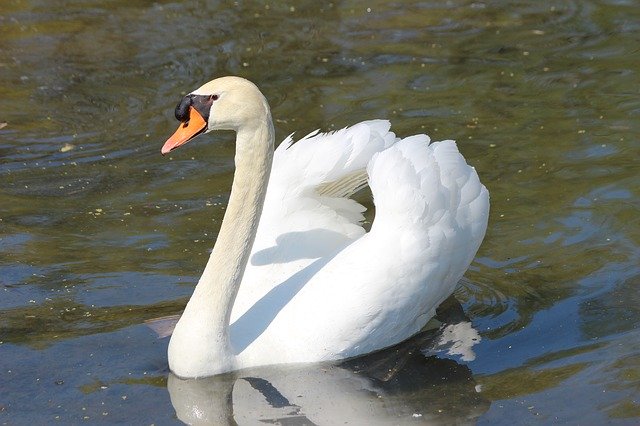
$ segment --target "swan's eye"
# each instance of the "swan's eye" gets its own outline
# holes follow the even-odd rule
[[[218,99],[219,97],[219,95],[212,94],[209,99],[212,101],[214,101]]]

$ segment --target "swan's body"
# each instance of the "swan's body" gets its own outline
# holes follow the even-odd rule
[[[472,260],[485,234],[489,205],[488,191],[480,182],[474,169],[466,164],[452,140],[429,144],[429,137],[420,135],[399,140],[389,130],[389,122],[380,120],[365,122],[331,134],[312,134],[293,145],[289,137],[273,154],[274,134],[268,104],[254,84],[236,77],[226,77],[211,81],[183,99],[175,114],[184,123],[162,149],[165,153],[207,130],[236,129],[236,170],[228,207],[216,244],[204,272],[172,336],[169,348],[169,366],[180,377],[203,377],[238,369],[272,364],[327,361],[357,356],[399,343],[418,332],[434,314],[437,306],[450,295]],[[347,197],[369,181],[377,213],[368,234],[361,226],[363,207]]]

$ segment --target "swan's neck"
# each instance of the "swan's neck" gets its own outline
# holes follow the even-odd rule
[[[169,362],[172,372],[183,377],[199,377],[212,375],[234,369],[234,355],[229,336],[229,323],[233,306],[253,244],[262,210],[272,162],[274,135],[271,119],[267,119],[256,125],[239,129],[237,134],[235,163],[236,167],[230,198],[219,234],[207,265],[174,331],[169,347]]]

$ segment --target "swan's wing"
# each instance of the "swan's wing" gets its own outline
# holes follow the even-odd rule
[[[468,165],[454,142],[449,140],[430,144],[427,136],[419,135],[404,139],[373,158],[368,168],[376,212],[371,231],[367,236],[354,244],[350,253],[344,253],[344,273],[361,273],[350,295],[360,318],[350,324],[356,332],[349,339],[354,347],[354,340],[363,339],[358,350],[366,346],[373,350],[399,342],[418,332],[435,313],[437,306],[450,295],[472,261],[485,234],[489,210],[489,197],[487,189],[482,185],[474,168]]]
[[[377,318],[371,325],[361,319],[361,337],[373,346],[394,344],[418,332],[435,313],[435,309],[451,294],[471,263],[485,235],[489,210],[489,195],[473,167],[469,166],[453,141],[449,140],[428,145],[428,138],[422,134],[404,139],[389,149],[375,156],[368,168],[376,212],[371,231],[358,256],[362,258],[364,249],[369,263],[375,263],[375,268],[359,265],[363,272],[369,271],[358,287],[361,300],[363,293],[368,312]],[[365,282],[377,279],[375,275],[383,277],[375,287]]]
[[[474,168],[468,165],[453,140],[446,140],[428,145],[428,138],[423,134],[404,139],[390,149],[374,156],[368,168],[370,183],[376,208],[376,214],[371,233],[375,235],[392,230],[400,233],[414,227],[424,239],[421,245],[432,261],[451,259],[448,263],[459,265],[470,264],[485,234],[489,209],[489,195],[487,189],[482,185]],[[452,250],[443,253],[443,249]]]
[[[313,132],[295,143],[290,136],[276,149],[263,211],[252,251],[232,313],[232,322],[272,289],[306,267],[317,259],[330,257],[366,233],[361,225],[365,208],[348,197],[367,184],[366,168],[374,154],[391,146],[397,139],[390,130],[390,123],[385,120],[373,120],[359,123],[351,127],[328,133]]]
[[[294,263],[293,268],[298,268],[312,260],[328,256],[341,249],[364,234],[362,226],[364,207],[348,197],[367,184],[367,166],[375,154],[388,148],[398,140],[390,130],[390,123],[385,120],[372,120],[359,123],[351,127],[328,133],[313,132],[295,143],[290,136],[275,150],[272,169],[262,215],[249,263],[249,268],[272,264]]]
[[[350,238],[357,238],[364,232],[360,225],[364,208],[348,197],[367,184],[366,168],[374,154],[391,146],[396,140],[394,133],[390,132],[390,123],[385,120],[372,120],[359,123],[351,127],[328,133],[313,132],[295,143],[290,136],[276,149],[261,224],[265,231],[278,235],[288,232],[302,232],[312,229],[323,229],[342,234]]]
[[[263,339],[257,339],[255,350],[265,352],[272,350],[288,354],[290,361],[311,361],[354,356],[383,348],[400,342],[418,332],[435,313],[436,307],[449,296],[475,256],[486,230],[489,207],[489,196],[473,168],[468,166],[452,140],[428,144],[428,137],[421,135],[404,139],[374,156],[368,167],[370,187],[374,196],[376,215],[370,232],[348,246],[312,275],[268,327]],[[287,342],[285,347],[270,347],[271,342]]]

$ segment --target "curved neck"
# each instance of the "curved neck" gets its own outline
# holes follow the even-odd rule
[[[213,306],[217,317],[215,327],[220,327],[222,332],[227,333],[232,309],[249,257],[255,238],[264,202],[273,156],[273,131],[271,126],[262,126],[255,129],[242,129],[237,133],[235,163],[235,172],[229,200],[220,231],[209,260],[191,299],[201,299],[208,305]]]
[[[234,357],[229,334],[229,323],[232,309],[254,241],[265,198],[273,156],[274,132],[269,113],[264,121],[238,130],[236,141],[235,172],[229,201],[218,237],[206,267],[176,327],[169,346],[169,359],[171,370],[179,376],[198,377],[215,374],[233,369]]]

